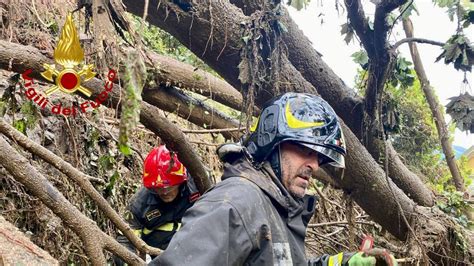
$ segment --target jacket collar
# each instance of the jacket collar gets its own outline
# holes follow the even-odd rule
[[[269,163],[265,162],[260,169],[256,169],[244,156],[233,163],[233,164],[226,163],[222,180],[226,179],[226,178],[238,176],[246,179],[257,185],[264,193],[268,195],[272,202],[285,210],[290,217],[300,212],[304,203],[304,199],[299,199],[295,200],[288,192],[281,182],[275,175]]]

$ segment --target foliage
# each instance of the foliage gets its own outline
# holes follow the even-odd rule
[[[158,28],[159,27],[150,26],[148,22],[143,22],[141,18],[136,16],[132,16],[132,24],[135,31],[141,30],[140,33],[143,41],[146,47],[160,54],[168,56],[185,63],[187,63],[196,67],[202,69],[215,75],[217,75],[214,71],[175,38],[168,33]],[[142,23],[146,23],[142,26]]]
[[[404,89],[405,89],[413,85],[414,79],[415,81],[415,76],[414,72],[411,67],[412,63],[408,61],[404,58],[400,56],[397,59],[396,63],[391,76],[390,75],[389,82],[390,82],[392,86],[396,87],[399,85]]]
[[[411,67],[412,63],[408,61],[403,57],[399,56],[396,62],[389,79],[391,86],[396,87],[399,85],[405,89],[413,85],[415,77],[413,71]],[[360,65],[363,70],[367,70],[369,66],[369,60],[366,50],[361,50],[350,55],[352,56],[354,62]]]
[[[474,96],[472,96],[468,92],[455,97],[451,97],[450,100],[451,100],[446,106],[447,113],[451,116],[453,120],[456,124],[456,127],[462,131],[466,131],[466,132],[470,131],[470,133],[474,133]]]
[[[363,68],[361,69],[367,70],[368,68],[368,59],[369,59],[366,51],[365,50],[361,50],[359,51],[354,53],[350,56],[352,57],[354,62],[358,64]]]
[[[437,203],[438,208],[449,215],[452,216],[455,221],[464,227],[471,227],[473,224],[473,222],[469,220],[465,213],[469,210],[470,207],[466,200],[463,197],[463,193],[458,191],[452,190],[454,191],[442,191],[442,199],[439,201]]]
[[[119,150],[125,155],[131,155],[131,149],[129,145],[129,136],[133,130],[135,130],[139,122],[140,108],[141,94],[146,77],[146,68],[141,55],[134,51],[130,51],[128,55],[124,77],[124,96],[121,115],[119,138]]]
[[[443,52],[435,59],[438,61],[443,58],[446,65],[447,64],[454,63],[455,69],[465,71],[471,71],[474,60],[474,49],[472,45],[467,37],[460,33],[451,37],[446,43],[443,47]]]
[[[299,11],[304,8],[306,8],[310,1],[311,0],[288,0],[287,3],[287,5],[290,5]]]
[[[341,32],[340,30],[341,35],[345,35],[344,40],[346,43],[347,44],[354,38],[355,32],[353,28],[350,24],[349,22],[341,25]]]
[[[447,8],[447,13],[451,21],[453,21],[455,16],[457,16],[459,25],[461,25],[465,28],[469,27],[473,23],[474,11],[474,3],[469,0],[433,0],[433,2],[442,8]]]
[[[390,139],[398,153],[408,166],[412,169],[422,173],[432,179],[440,178],[439,173],[439,163],[441,156],[439,152],[441,148],[438,138],[436,128],[428,104],[426,100],[419,81],[412,69],[408,74],[413,75],[414,80],[412,86],[395,86],[391,83],[387,83],[383,101],[383,115],[384,129],[390,133]],[[363,70],[359,70],[356,80],[357,88],[363,95],[365,88],[365,81],[367,78],[367,71]]]
[[[13,74],[9,79],[9,86],[5,90],[0,100],[0,116],[4,116],[6,114],[12,115],[12,125],[19,131],[26,135],[26,130],[31,129],[35,127],[39,118],[39,111],[37,106],[24,95],[25,94],[20,91],[16,88],[22,88],[20,81],[20,74]]]

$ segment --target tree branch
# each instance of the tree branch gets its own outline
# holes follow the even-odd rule
[[[416,43],[410,43],[409,47],[415,70],[416,73],[420,81],[422,89],[431,110],[438,133],[439,138],[443,151],[445,155],[446,161],[451,173],[455,186],[458,191],[464,192],[466,189],[464,185],[464,180],[456,162],[454,152],[451,144],[449,140],[449,132],[447,128],[442,110],[439,105],[436,94],[431,87],[426,73],[423,66],[420,55],[419,55]],[[403,26],[407,39],[417,39],[413,37],[413,25],[409,17],[403,20]]]
[[[61,158],[42,146],[30,140],[11,126],[2,118],[0,118],[0,132],[17,143],[30,152],[38,156],[56,168],[78,184],[84,191],[97,205],[104,213],[131,242],[135,246],[142,251],[152,255],[157,255],[161,253],[161,249],[154,248],[149,246],[140,238],[135,235],[130,227],[115,211],[89,181],[90,176],[83,173]]]
[[[216,133],[229,132],[240,132],[246,129],[242,128],[234,127],[236,128],[226,128],[218,129],[200,130],[191,130],[183,129],[182,131],[183,133],[202,134]]]
[[[239,122],[214,108],[207,105],[203,102],[187,95],[181,91],[173,87],[168,87],[162,84],[161,86],[149,89],[144,88],[143,99],[147,102],[163,110],[170,112],[176,112],[181,117],[201,127],[213,129],[217,129],[235,127],[239,126]],[[228,139],[238,139],[240,135],[239,132],[222,131],[223,136]]]
[[[148,68],[157,68],[156,75],[156,79],[163,84],[171,85],[200,94],[237,110],[241,110],[243,99],[241,93],[225,81],[201,69],[197,69],[192,66],[169,57],[157,54],[153,52],[147,51],[145,57]]]
[[[364,48],[367,52],[371,58],[374,54],[374,35],[373,30],[370,29],[365,13],[360,0],[348,0],[344,1],[347,8],[348,16],[351,26],[355,31],[357,35],[361,41]]]
[[[240,10],[228,2],[220,1],[193,2],[193,9],[201,11],[197,13],[175,10],[162,1],[159,6],[157,0],[151,0],[148,12],[150,24],[156,25],[169,32],[216,70],[221,75],[232,84],[239,84],[237,67],[240,61],[239,57],[234,48],[242,45],[241,36],[235,33],[240,31],[239,23],[247,20]],[[368,153],[349,129],[343,124],[343,129],[348,148],[347,167],[352,170],[346,172],[343,180],[338,181],[343,189],[349,192],[364,210],[373,215],[374,219],[397,237],[406,238],[408,230],[401,218],[400,213],[393,199],[387,200],[384,195],[390,195],[383,171]],[[317,94],[315,87],[308,83],[286,58],[286,56],[282,56],[280,77],[282,83],[288,82],[288,86],[281,88],[280,93],[286,91],[299,91]],[[213,17],[214,27],[213,36],[214,40],[227,40],[226,44],[232,48],[224,48],[222,53],[228,61],[215,61],[222,48],[222,43],[216,43],[213,49],[209,49],[204,53],[211,28],[209,13],[207,9],[211,4],[213,10],[220,10],[220,17]],[[127,10],[135,14],[143,13],[143,1],[136,1],[126,0]],[[413,204],[403,192],[398,191],[398,196],[404,207],[404,211],[409,216],[413,209]],[[259,104],[272,95],[276,93],[271,87],[268,91],[262,91],[256,96]],[[380,215],[378,206],[382,201],[386,209],[391,212]],[[338,107],[338,100],[345,99],[335,93],[334,107]],[[365,184],[374,184],[378,189],[376,194]],[[192,24],[192,47],[189,42],[189,30]],[[353,109],[347,109],[340,112],[351,112]],[[321,68],[316,70],[325,72]],[[349,116],[348,121],[352,121]]]
[[[19,154],[16,150],[12,148],[2,136],[0,136],[0,163],[16,180],[24,185],[31,193],[37,197],[50,209],[70,228],[81,238],[85,249],[93,265],[105,265],[106,261],[102,250],[105,242],[111,243],[116,242],[116,249],[121,250],[115,254],[120,256],[128,263],[134,265],[144,265],[145,262],[117,242],[98,228],[94,221],[85,216],[64,197],[38,170],[29,164],[28,160]]]
[[[421,38],[409,37],[411,38],[406,38],[399,41],[394,44],[391,48],[392,50],[396,50],[399,46],[405,43],[411,43],[415,42],[420,43],[424,43],[439,46],[443,47],[446,44],[444,43],[435,41],[422,38]]]

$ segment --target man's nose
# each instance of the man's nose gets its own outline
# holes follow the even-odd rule
[[[307,166],[308,167],[312,169],[313,175],[319,168],[319,159],[316,153],[314,155],[308,156],[306,164]]]

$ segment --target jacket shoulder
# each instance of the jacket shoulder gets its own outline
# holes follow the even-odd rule
[[[144,187],[141,187],[133,196],[130,201],[129,208],[132,213],[136,215],[142,210],[147,203],[150,196],[152,196],[149,190]]]
[[[220,182],[212,189],[206,193],[202,196],[201,200],[208,201],[221,201],[229,203],[235,207],[247,206],[248,205],[255,202],[264,200],[265,195],[261,189],[257,185],[250,181],[244,178],[240,177],[230,177]]]

